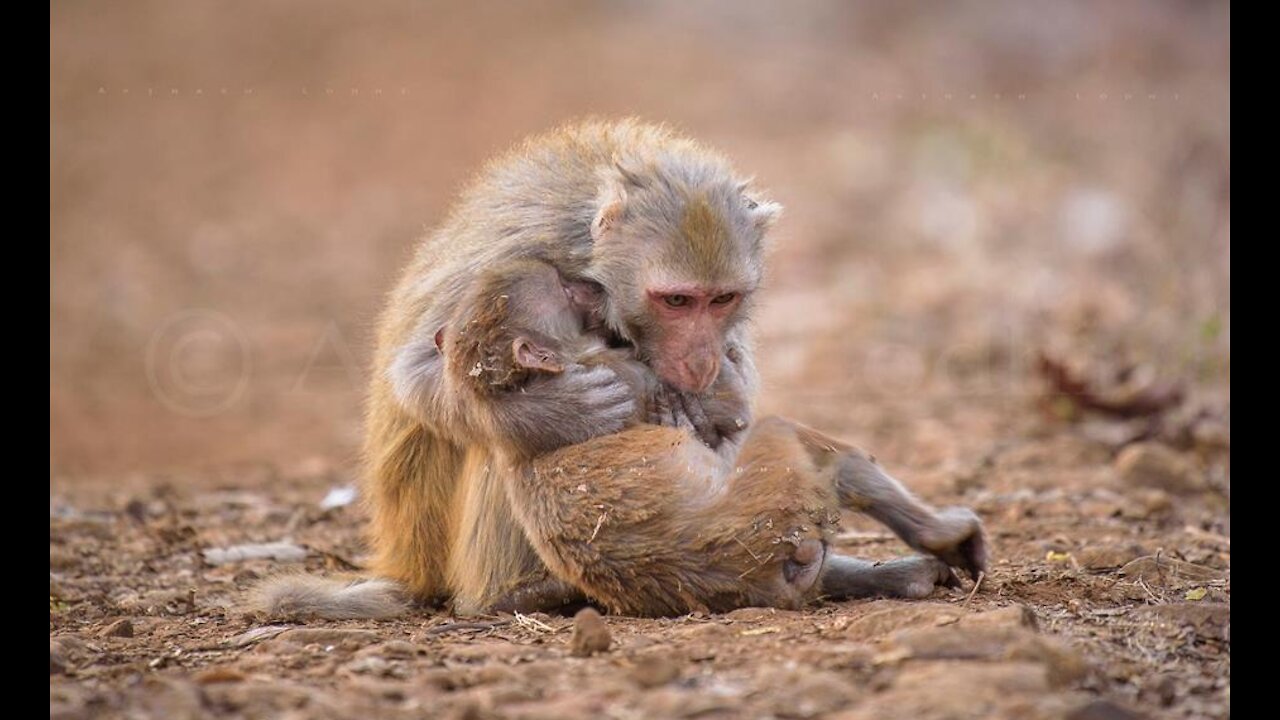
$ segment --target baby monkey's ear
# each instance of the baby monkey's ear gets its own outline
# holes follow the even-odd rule
[[[447,327],[442,326],[434,335],[434,343],[438,351],[443,352],[444,350],[444,340]]]
[[[558,374],[564,371],[564,365],[555,353],[539,345],[528,338],[522,336],[516,338],[513,342],[513,356],[516,364],[527,369],[534,369],[553,374]]]
[[[595,310],[603,301],[605,293],[602,286],[598,283],[586,280],[577,280],[573,281],[563,281],[562,285],[572,304],[580,310],[589,311]]]
[[[583,319],[582,325],[585,330],[592,331],[602,328],[604,324],[604,306],[605,294],[602,287],[597,283],[590,281],[580,280],[578,281],[563,281],[562,286],[573,307]]]

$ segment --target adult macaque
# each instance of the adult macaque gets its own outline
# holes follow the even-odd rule
[[[744,322],[761,277],[763,235],[780,211],[777,205],[748,196],[747,185],[721,157],[657,127],[631,122],[572,126],[526,142],[487,167],[465,191],[444,223],[421,244],[391,296],[381,320],[367,418],[365,495],[372,511],[373,573],[402,583],[413,597],[426,601],[450,599],[458,612],[481,611],[484,598],[511,592],[546,572],[514,515],[506,494],[511,478],[493,457],[493,446],[517,444],[529,453],[549,451],[621,430],[636,412],[630,387],[606,366],[572,369],[506,398],[506,403],[478,405],[457,391],[429,399],[422,387],[440,358],[434,339],[484,269],[519,257],[543,260],[569,281],[593,283],[602,288],[600,314],[605,328],[678,393],[696,396],[715,389],[721,356],[730,343],[747,349]],[[750,350],[743,351],[744,398],[751,399],[756,383]]]
[[[529,141],[488,166],[463,194],[444,224],[424,240],[393,292],[381,320],[367,413],[365,498],[372,512],[373,574],[386,581],[345,588],[345,604],[315,585],[305,593],[266,593],[286,605],[339,617],[360,600],[365,615],[397,586],[418,601],[451,600],[456,612],[467,613],[584,590],[586,581],[547,561],[547,539],[516,496],[540,497],[527,476],[515,474],[510,458],[556,458],[556,450],[607,458],[596,451],[622,452],[609,437],[634,423],[638,416],[686,428],[717,452],[707,457],[752,457],[744,445],[757,378],[744,325],[762,274],[762,243],[781,208],[754,196],[722,157],[658,127],[629,122],[580,124]],[[553,269],[569,293],[590,296],[593,306],[579,335],[603,337],[637,362],[620,372],[618,364],[575,362],[478,403],[474,387],[450,380],[436,335],[452,321],[472,311],[485,283],[500,282],[521,260],[537,260]],[[915,546],[934,551],[976,572],[985,562],[980,525],[970,513],[933,513],[911,500],[867,458],[803,429],[772,422],[748,431],[763,438],[753,448],[780,444],[810,453],[814,473],[836,473],[852,488],[847,501],[871,497],[867,509]],[[886,571],[831,557],[826,563],[833,593],[865,594]],[[637,471],[657,462],[670,483],[674,459],[706,454],[688,431],[644,427],[643,435],[676,443],[663,458],[641,454]],[[599,514],[560,529],[592,536]],[[649,547],[665,542],[678,554],[680,539],[653,528]],[[733,498],[719,494],[715,503],[732,503]]]

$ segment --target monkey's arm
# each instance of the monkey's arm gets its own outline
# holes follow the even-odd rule
[[[561,373],[537,377],[510,391],[478,393],[473,384],[459,381],[458,372],[451,372],[434,339],[412,342],[399,350],[388,372],[397,398],[404,407],[434,431],[460,445],[472,444],[479,438],[525,457],[532,456],[623,429],[635,413],[636,405],[633,390],[609,366],[567,365]]]

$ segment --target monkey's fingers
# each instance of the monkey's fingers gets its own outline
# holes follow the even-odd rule
[[[656,425],[673,427],[677,424],[673,413],[670,393],[665,386],[660,386],[653,393],[652,399],[649,410],[649,422]]]
[[[603,365],[599,365],[594,367],[584,368],[579,367],[576,372],[569,373],[567,381],[582,389],[591,390],[605,390],[623,387],[615,371]]]
[[[696,436],[697,432],[695,427],[689,416],[685,411],[683,405],[678,398],[673,401],[673,411],[674,419],[673,426],[679,429],[684,430]]]
[[[650,412],[652,416],[656,414],[656,424],[685,430],[696,436],[701,437],[699,430],[687,409],[685,398],[686,394],[672,388],[664,386],[656,391],[654,396],[657,413]]]
[[[586,404],[591,415],[605,421],[621,421],[633,414],[635,409],[635,400],[630,388],[611,370],[603,366],[598,366],[576,375],[566,378],[567,390]]]
[[[539,454],[619,431],[636,415],[636,401],[629,387],[611,370],[602,366],[590,368],[572,364],[561,374],[537,380],[518,392],[510,393],[495,413],[504,428],[505,438],[512,440],[526,453]]]
[[[694,432],[702,442],[713,449],[719,445],[720,437],[713,423],[709,420],[701,399],[694,394],[681,392],[680,398],[685,415],[688,419]]]

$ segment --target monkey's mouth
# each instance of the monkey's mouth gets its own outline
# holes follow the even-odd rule
[[[798,591],[803,593],[813,587],[817,580],[824,563],[827,549],[826,543],[820,540],[811,538],[803,541],[797,546],[791,558],[784,561],[783,568],[784,579]]]

